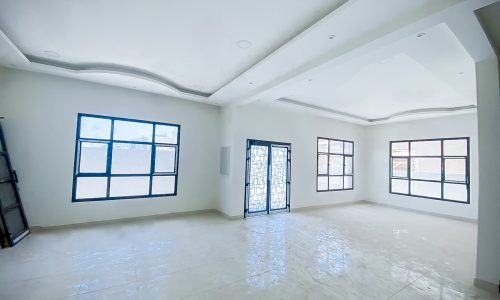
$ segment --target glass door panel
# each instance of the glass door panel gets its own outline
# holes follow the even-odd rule
[[[276,146],[272,146],[271,169],[271,198],[270,209],[273,210],[282,209],[286,209],[287,205],[287,192],[288,166],[287,162],[288,158],[288,148],[284,147]]]
[[[290,169],[290,144],[267,142],[268,141],[248,140],[247,145],[247,158],[245,188],[245,216],[252,214],[265,213],[276,211],[289,209]]]
[[[250,145],[250,162],[249,183],[248,208],[248,213],[252,213],[263,212],[267,210],[268,186],[268,147],[259,145]]]

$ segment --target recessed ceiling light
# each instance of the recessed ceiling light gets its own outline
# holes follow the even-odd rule
[[[248,40],[240,40],[237,42],[237,46],[242,49],[247,49],[251,47],[252,45],[252,43]]]
[[[51,57],[55,58],[60,57],[60,54],[56,52],[48,50],[44,50],[46,51],[43,51],[45,55]]]
[[[330,39],[332,39],[336,38],[336,35],[332,34],[331,35],[330,34],[328,38]]]
[[[427,34],[424,32],[420,32],[422,33],[418,33],[417,36],[419,38],[424,36]]]

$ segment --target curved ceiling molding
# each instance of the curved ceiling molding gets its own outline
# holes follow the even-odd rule
[[[385,117],[372,119],[367,120],[370,122],[376,122],[387,121],[394,118],[414,115],[421,114],[449,113],[463,111],[476,109],[478,107],[475,105],[465,105],[467,106],[450,107],[430,108],[410,110],[399,112]]]
[[[306,103],[286,98],[281,98],[274,100],[279,102],[304,107],[323,112],[335,115],[340,117],[347,118],[363,122],[370,123],[374,124],[375,123],[387,121],[397,118],[402,117],[406,117],[421,114],[435,114],[450,113],[466,111],[474,110],[478,107],[475,105],[471,105],[452,107],[429,108],[421,109],[409,110],[396,113],[389,115],[385,117],[371,119],[348,113],[331,109],[324,107]]]
[[[51,60],[49,60],[35,56],[24,54],[30,63],[61,69],[75,73],[79,73],[114,74],[137,78],[162,85],[183,95],[205,98],[209,97],[213,94],[190,89],[183,87],[172,81],[159,76],[153,73],[138,69],[119,65],[109,64],[72,64]]]
[[[343,117],[365,122],[370,122],[370,120],[359,116],[343,112],[328,108],[302,102],[286,98],[280,98],[275,100],[276,101],[289,104],[295,105],[312,109],[332,114]]]

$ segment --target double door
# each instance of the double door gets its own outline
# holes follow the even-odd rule
[[[4,247],[8,246],[12,247],[30,232],[21,202],[17,187],[18,179],[16,173],[12,168],[5,141],[1,125],[0,123],[0,246]]]
[[[256,214],[268,214],[273,212],[290,210],[290,182],[291,160],[291,145],[287,143],[272,142],[257,140],[247,140],[245,188],[245,216]]]

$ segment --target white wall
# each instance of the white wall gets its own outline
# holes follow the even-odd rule
[[[478,99],[479,137],[480,171],[479,176],[480,180],[478,234],[477,278],[497,285],[500,281],[500,161],[499,157],[500,149],[500,100],[499,75],[500,65],[497,59],[490,59],[476,63],[476,68]]]
[[[366,142],[367,168],[368,172],[366,176],[368,200],[389,205],[464,218],[477,220],[478,212],[478,180],[477,113],[452,116],[371,126],[367,128]],[[389,193],[389,142],[395,140],[436,138],[445,138],[448,137],[470,137],[470,189],[471,204],[465,204],[433,200],[429,199],[399,195]]]
[[[363,150],[364,126],[314,116],[257,104],[227,107],[223,108],[221,122],[225,129],[222,138],[222,145],[230,147],[230,176],[222,176],[221,188],[222,187],[219,209],[229,216],[242,216],[244,204],[244,191],[246,148],[247,139],[253,139],[291,143],[292,150],[291,158],[292,162],[291,177],[291,209],[309,206],[314,206],[356,201],[365,199],[364,187],[365,183],[363,175],[365,171],[364,155]],[[355,143],[354,166],[355,171],[354,184],[354,190],[346,191],[316,192],[317,148],[317,140],[318,136],[325,137],[351,140]]]
[[[245,149],[248,138],[292,143],[292,169],[291,208],[296,208],[365,200],[477,220],[478,184],[477,118],[475,114],[397,123],[367,127],[315,116],[295,111],[256,104],[226,107],[222,108],[156,95],[80,81],[7,69],[0,69],[0,114],[7,118],[3,122],[14,166],[19,172],[21,193],[30,224],[44,226],[216,208],[231,216],[242,216],[244,199]],[[178,195],[174,197],[95,202],[71,203],[71,195],[76,117],[78,112],[178,123],[182,125]],[[389,140],[455,136],[471,136],[471,204],[467,205],[388,194]],[[316,144],[318,136],[351,140],[355,142],[355,174],[354,191],[316,192]],[[222,145],[230,148],[230,176],[219,176],[219,152]]]
[[[219,107],[124,89],[46,75],[0,68],[0,115],[6,117],[2,122],[14,168],[17,170],[20,181],[19,186],[22,199],[31,226],[46,226],[186,211],[210,209],[215,207],[218,196],[219,176],[213,176],[218,174],[219,136]],[[173,123],[181,124],[178,196],[172,197],[76,203],[71,203],[72,178],[76,129],[76,116],[80,112]]]

